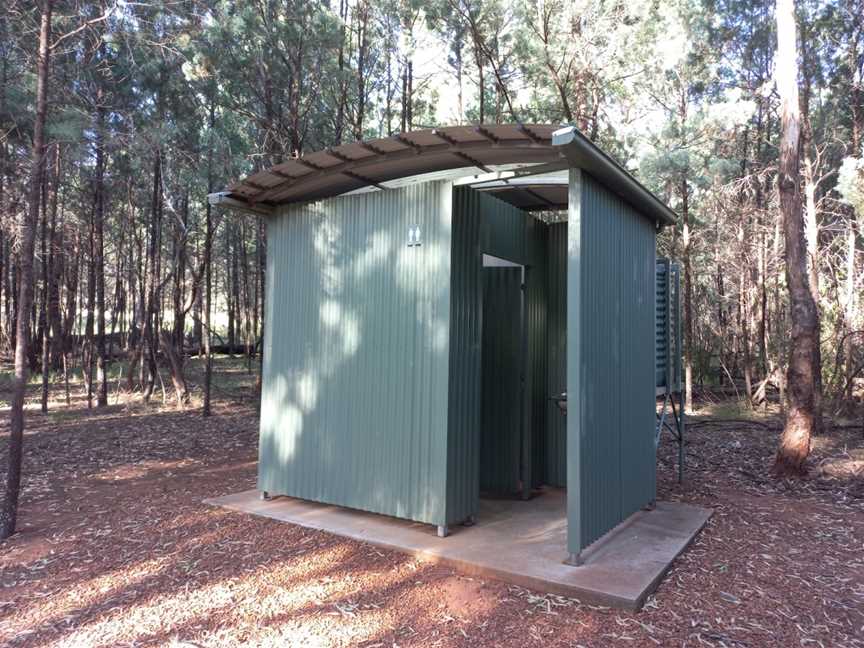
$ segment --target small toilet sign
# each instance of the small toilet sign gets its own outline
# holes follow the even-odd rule
[[[407,245],[410,247],[417,246],[421,246],[421,230],[419,225],[410,225],[408,229]]]

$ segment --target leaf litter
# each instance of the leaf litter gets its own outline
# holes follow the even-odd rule
[[[255,487],[257,416],[247,392],[221,393],[212,418],[203,420],[198,412],[129,405],[44,416],[29,414],[19,534],[0,546],[0,644],[4,646],[366,646],[710,646],[714,647],[815,646],[864,647],[864,484],[864,436],[857,429],[834,429],[815,440],[811,476],[803,481],[776,481],[768,476],[777,430],[762,424],[705,420],[688,431],[686,482],[680,487],[675,480],[675,447],[665,437],[658,452],[658,497],[712,507],[715,515],[637,614],[492,581],[468,578],[455,571],[325,533],[202,505],[203,499]],[[0,422],[0,450],[5,458],[9,422]]]

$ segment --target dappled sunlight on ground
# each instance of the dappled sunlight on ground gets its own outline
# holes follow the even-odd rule
[[[658,472],[660,497],[713,507],[714,516],[638,615],[583,604],[576,600],[460,575],[454,570],[324,533],[204,505],[202,500],[255,487],[257,414],[247,391],[254,380],[241,370],[235,373],[239,386],[219,387],[233,396],[215,402],[216,415],[204,421],[197,411],[131,404],[103,412],[66,410],[29,418],[20,532],[0,547],[0,646],[282,646],[441,647],[652,646],[864,646],[864,498],[860,474],[846,469],[863,458],[864,440],[856,430],[841,430],[815,440],[812,475],[802,482],[775,481],[767,476],[777,434],[775,419],[731,423],[702,418],[691,422],[684,487],[674,482],[676,451],[667,434],[660,443]],[[0,421],[0,452],[5,452],[6,420]]]

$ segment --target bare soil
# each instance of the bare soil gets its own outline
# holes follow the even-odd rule
[[[816,440],[810,477],[802,481],[776,481],[767,476],[777,438],[777,422],[697,420],[688,431],[686,482],[675,483],[674,444],[664,436],[658,463],[660,499],[687,501],[715,509],[711,521],[638,614],[590,606],[575,600],[462,576],[459,572],[325,533],[205,506],[202,499],[255,487],[257,418],[253,384],[236,366],[234,380],[219,393],[214,417],[203,419],[196,408],[186,411],[136,404],[89,411],[80,404],[28,415],[20,532],[0,546],[0,646],[387,646],[719,646],[864,646],[864,436],[860,428],[835,429]],[[0,413],[0,451],[5,461],[8,415]]]

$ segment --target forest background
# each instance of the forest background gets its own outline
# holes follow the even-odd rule
[[[710,394],[731,398],[748,409],[784,405],[791,325],[777,187],[782,105],[775,80],[777,28],[773,4],[754,0],[694,0],[611,2],[600,0],[416,0],[104,2],[55,1],[44,59],[38,47],[45,14],[36,3],[10,0],[0,10],[0,352],[11,358],[18,333],[16,314],[23,276],[21,222],[33,217],[33,302],[26,331],[29,370],[42,378],[42,408],[81,390],[93,408],[107,404],[110,392],[135,393],[187,405],[192,390],[184,370],[185,357],[217,351],[246,355],[250,370],[258,359],[263,319],[267,232],[258,217],[215,212],[205,195],[263,167],[338,143],[442,125],[517,122],[575,124],[678,212],[679,224],[663,233],[659,252],[682,262],[687,402],[696,406]],[[864,3],[860,0],[796,2],[800,123],[800,193],[805,224],[808,286],[818,308],[821,409],[829,415],[850,416],[860,411],[864,362],[864,151]],[[34,141],[41,136],[44,168],[33,186]],[[210,371],[201,386],[204,412],[209,413]],[[37,132],[40,88],[45,96],[42,132]],[[44,89],[37,77],[45,60]]]

